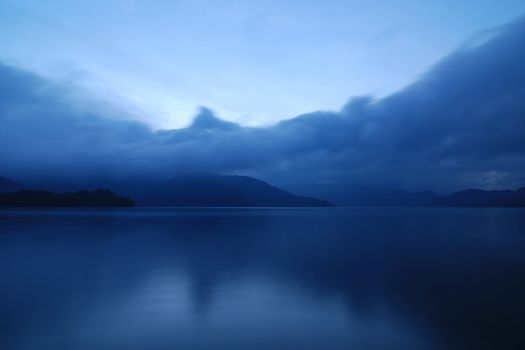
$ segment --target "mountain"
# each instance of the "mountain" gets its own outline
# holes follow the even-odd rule
[[[517,190],[488,191],[477,189],[465,190],[442,196],[429,191],[412,192],[393,188],[360,187],[343,184],[299,185],[285,187],[293,192],[278,188],[260,180],[248,176],[205,174],[177,176],[169,181],[160,182],[150,179],[136,179],[114,182],[70,184],[66,183],[50,184],[41,187],[52,191],[38,191],[20,190],[24,187],[14,181],[0,177],[0,207],[17,206],[111,207],[116,206],[133,206],[135,202],[140,206],[222,207],[330,207],[334,206],[359,207],[525,207],[525,187]],[[87,188],[111,188],[133,200],[118,195],[113,192],[105,190],[66,192],[78,187]],[[291,192],[305,193],[309,196],[298,196]]]
[[[98,189],[94,191],[82,191],[63,193],[55,193],[47,191],[39,191],[25,190],[13,192],[0,193],[0,207],[129,207],[134,206],[133,200],[123,197],[117,195],[112,191]]]
[[[0,177],[0,193],[6,192],[10,192],[19,191],[23,189],[22,185],[10,179],[2,177]]]
[[[496,191],[487,191],[476,189],[472,189],[456,192],[449,195],[436,198],[433,203],[434,206],[455,207],[525,207],[525,187],[514,191],[510,190]]]
[[[140,205],[151,206],[190,206],[194,207],[203,206],[238,207],[330,207],[335,205],[327,201],[315,198],[298,196],[257,179],[245,176],[223,175],[193,175],[174,178],[169,181],[148,187],[142,187],[142,191],[136,191],[134,197]]]

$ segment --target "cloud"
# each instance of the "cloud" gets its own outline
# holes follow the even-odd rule
[[[202,108],[190,126],[181,129],[156,131],[105,104],[87,103],[71,93],[72,87],[57,85],[23,70],[0,64],[0,173],[28,183],[49,180],[91,181],[137,177],[167,178],[187,172],[247,173],[281,184],[304,183],[374,184],[397,183],[407,188],[449,190],[465,187],[516,187],[525,183],[525,17],[502,28],[481,44],[460,48],[439,63],[413,84],[394,94],[378,100],[366,96],[354,98],[338,112],[315,112],[299,116],[266,128],[249,128],[219,119],[208,109]]]

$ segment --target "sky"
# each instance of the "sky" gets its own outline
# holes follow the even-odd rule
[[[156,129],[180,128],[189,125],[201,105],[210,108],[221,118],[247,126],[270,126],[279,121],[317,110],[338,111],[353,96],[385,97],[416,81],[433,66],[455,50],[478,40],[485,40],[498,28],[525,13],[525,2],[521,0],[440,0],[346,0],[302,1],[262,0],[257,1],[217,0],[167,1],[98,0],[86,1],[64,0],[1,0],[0,5],[0,59],[3,63],[25,69],[58,83],[74,86],[76,91],[88,91],[90,95],[125,110],[127,115]]]
[[[438,40],[428,33],[419,50],[407,48],[405,40],[383,39],[388,30],[369,43],[378,56],[375,62],[394,62],[378,74],[377,86],[390,87],[382,93],[355,93],[340,86],[336,65],[318,66],[305,58],[295,73],[284,74],[280,51],[285,58],[296,57],[295,47],[322,52],[320,60],[341,58],[320,44],[290,42],[289,48],[275,37],[271,46],[266,32],[259,37],[246,29],[246,41],[238,40],[239,32],[234,30],[231,38],[224,35],[224,24],[248,26],[256,20],[251,16],[240,22],[238,13],[250,13],[249,9],[213,11],[213,17],[223,19],[216,29],[212,20],[194,23],[189,15],[178,27],[187,28],[172,41],[183,47],[180,52],[218,52],[213,56],[182,56],[172,61],[186,62],[181,65],[155,64],[140,66],[149,56],[124,54],[135,42],[148,43],[145,37],[130,29],[125,16],[113,17],[113,24],[106,23],[104,12],[64,6],[62,14],[84,10],[73,22],[87,33],[99,32],[101,40],[87,40],[93,45],[73,44],[63,26],[52,32],[24,29],[16,25],[15,16],[4,26],[27,30],[27,36],[17,36],[3,52],[18,53],[18,59],[0,56],[0,176],[11,178],[31,188],[55,188],[53,184],[72,189],[105,187],[136,181],[166,181],[180,175],[208,173],[249,175],[285,188],[328,188],[338,193],[357,187],[396,188],[414,191],[429,190],[442,194],[467,188],[498,189],[515,189],[525,186],[525,37],[525,15],[478,30],[456,40],[460,42],[409,80],[394,87],[395,71],[409,62],[425,62],[421,55]],[[310,37],[331,47],[344,39],[330,36],[347,7],[326,16],[305,5],[312,17],[305,31],[312,33],[319,29],[319,35]],[[189,106],[187,120],[173,107],[180,124],[164,125],[167,115],[155,112],[151,105],[165,101],[162,88],[168,90]],[[298,113],[285,116],[273,111],[294,107],[290,102],[309,91],[294,88],[298,82],[293,76],[309,66],[318,68],[307,78],[319,100],[303,98]],[[162,14],[150,9],[155,28],[170,28]],[[151,47],[160,47],[173,32],[158,30],[158,41],[151,39]],[[342,95],[339,106],[324,108],[325,96]],[[225,96],[215,95],[209,91],[236,80]],[[378,54],[385,40],[398,50],[395,55]],[[249,56],[243,49],[253,36],[253,49],[259,48],[258,55]],[[130,102],[136,89],[144,89],[145,95],[138,94],[148,103]],[[242,71],[259,60],[266,70]],[[171,81],[184,82],[184,94],[178,95]],[[145,78],[148,72],[158,72],[159,85]],[[112,86],[114,71],[127,78]],[[378,8],[376,13],[391,18],[390,8]],[[372,22],[362,20],[358,26],[366,33]],[[449,26],[437,26],[435,31],[451,35]],[[209,48],[195,39],[210,35]],[[334,70],[334,76],[323,76],[326,66]],[[148,21],[145,9],[132,8]],[[150,58],[159,62],[167,58],[157,53]],[[49,59],[63,54],[76,60]],[[240,114],[221,109],[222,102]],[[236,45],[241,48],[231,51],[218,49]],[[328,26],[320,30],[316,19]],[[411,18],[409,5],[403,17]],[[155,67],[146,73],[138,67]],[[256,79],[253,74],[265,75],[265,79]],[[194,34],[192,28],[200,28],[202,33]],[[78,34],[85,40],[92,34]],[[240,60],[246,54],[251,60]],[[170,73],[182,79],[171,79]],[[478,1],[477,10],[485,3]]]

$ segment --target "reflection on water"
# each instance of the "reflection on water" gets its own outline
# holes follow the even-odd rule
[[[2,349],[104,350],[109,349],[493,349],[524,349],[525,345],[522,319],[525,314],[525,210],[517,209],[136,209],[125,210],[0,211],[0,341]]]

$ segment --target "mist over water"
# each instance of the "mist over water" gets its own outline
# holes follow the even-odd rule
[[[0,211],[0,337],[3,349],[47,349],[298,349],[519,349],[525,345],[521,317],[525,311],[525,255],[525,210],[518,209],[216,209],[135,208],[110,210]]]

